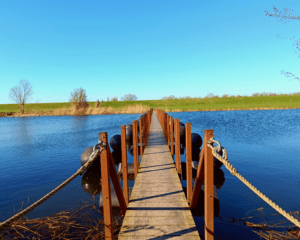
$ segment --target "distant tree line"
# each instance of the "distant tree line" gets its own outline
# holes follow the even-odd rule
[[[265,92],[261,93],[254,93],[253,92],[252,97],[272,96],[285,96],[300,95],[300,92],[298,92],[287,94],[279,93],[281,94],[274,93],[270,93]],[[203,98],[229,98],[244,97],[248,97],[250,96],[242,95],[235,95],[225,94],[221,96],[217,95],[214,95],[213,93],[209,93]],[[181,97],[176,97],[173,95],[172,95],[168,97],[164,97],[160,100],[164,100],[181,99],[191,99],[193,98],[189,96]],[[199,99],[202,97],[195,97],[193,99]]]

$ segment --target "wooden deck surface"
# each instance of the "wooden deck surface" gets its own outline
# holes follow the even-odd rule
[[[179,178],[173,160],[163,133],[162,128],[157,117],[156,112],[153,112],[148,141],[143,155],[135,184],[131,195],[130,200],[118,239],[122,239],[126,240],[133,239],[187,239],[200,239]]]

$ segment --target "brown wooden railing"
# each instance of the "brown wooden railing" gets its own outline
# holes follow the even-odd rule
[[[105,147],[102,151],[100,156],[101,166],[101,171],[103,198],[103,213],[104,217],[105,239],[113,239],[113,226],[112,215],[111,192],[110,180],[112,181],[120,206],[122,214],[125,215],[126,209],[128,205],[129,201],[128,173],[127,155],[126,142],[126,126],[122,124],[121,129],[121,143],[122,159],[123,191],[120,183],[118,177],[108,142],[108,137],[106,132],[99,133],[99,140],[103,141]],[[151,118],[153,112],[153,108],[148,111],[139,118],[139,132],[137,126],[137,120],[132,121],[133,129],[133,144],[134,166],[134,173],[135,179],[137,174],[139,165],[138,140],[138,133],[140,137],[140,153],[141,157],[148,138],[150,126]]]
[[[205,239],[214,239],[214,179],[213,158],[212,151],[207,143],[212,136],[213,138],[213,130],[205,130],[204,135],[204,141],[203,148],[200,155],[199,163],[197,171],[197,175],[195,179],[194,188],[192,185],[192,155],[191,132],[191,123],[185,123],[186,149],[186,165],[187,187],[187,200],[191,208],[195,208],[197,204],[202,185],[205,179],[204,203],[205,202],[204,210],[205,224]],[[166,113],[160,109],[156,108],[156,112],[164,133],[168,142],[168,144],[171,148],[171,154],[174,155],[173,142],[175,140],[175,165],[180,178],[181,173],[180,150],[180,130],[179,119],[174,119],[174,123],[171,115],[171,117]],[[173,130],[175,133],[175,139],[174,135]]]

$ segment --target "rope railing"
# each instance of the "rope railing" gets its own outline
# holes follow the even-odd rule
[[[232,175],[235,176],[249,188],[262,199],[278,212],[298,227],[300,227],[300,221],[287,212],[275,203],[265,195],[261,192],[247,180],[240,174],[238,172],[232,165],[228,160],[228,154],[226,149],[221,147],[220,143],[212,138],[207,142],[207,144],[211,149],[212,147],[212,153],[215,158],[222,162]],[[218,144],[218,146],[213,147],[211,144],[212,142]],[[222,156],[217,152],[219,152],[223,151],[221,152],[223,152]]]
[[[88,161],[71,176],[58,186],[47,194],[31,205],[22,211],[16,214],[10,218],[0,224],[0,230],[2,230],[6,228],[13,222],[19,219],[28,213],[33,210],[47,200],[52,196],[55,194],[78,176],[82,174],[91,164],[97,157],[102,151],[105,147],[100,141],[99,143],[94,146],[94,150],[90,157]],[[101,149],[97,149],[95,148],[99,146],[103,146],[102,147]]]

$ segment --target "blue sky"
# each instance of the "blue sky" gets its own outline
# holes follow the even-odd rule
[[[67,102],[73,89],[81,87],[85,89],[89,101],[93,101],[115,97],[119,99],[127,93],[135,94],[141,100],[160,99],[165,96],[174,95],[178,97],[205,97],[209,92],[218,95],[250,95],[263,92],[285,93],[300,92],[300,81],[292,80],[281,74],[281,70],[289,71],[300,76],[300,59],[296,53],[292,41],[276,37],[277,33],[284,37],[300,37],[300,21],[291,21],[285,24],[265,15],[265,10],[272,11],[273,5],[280,10],[285,7],[293,9],[296,15],[300,15],[300,1],[296,0],[210,1],[144,0],[128,1],[46,1],[21,1],[0,1],[0,104],[13,103],[8,97],[10,88],[18,84],[20,79],[27,79],[32,85],[34,92],[30,102]]]

